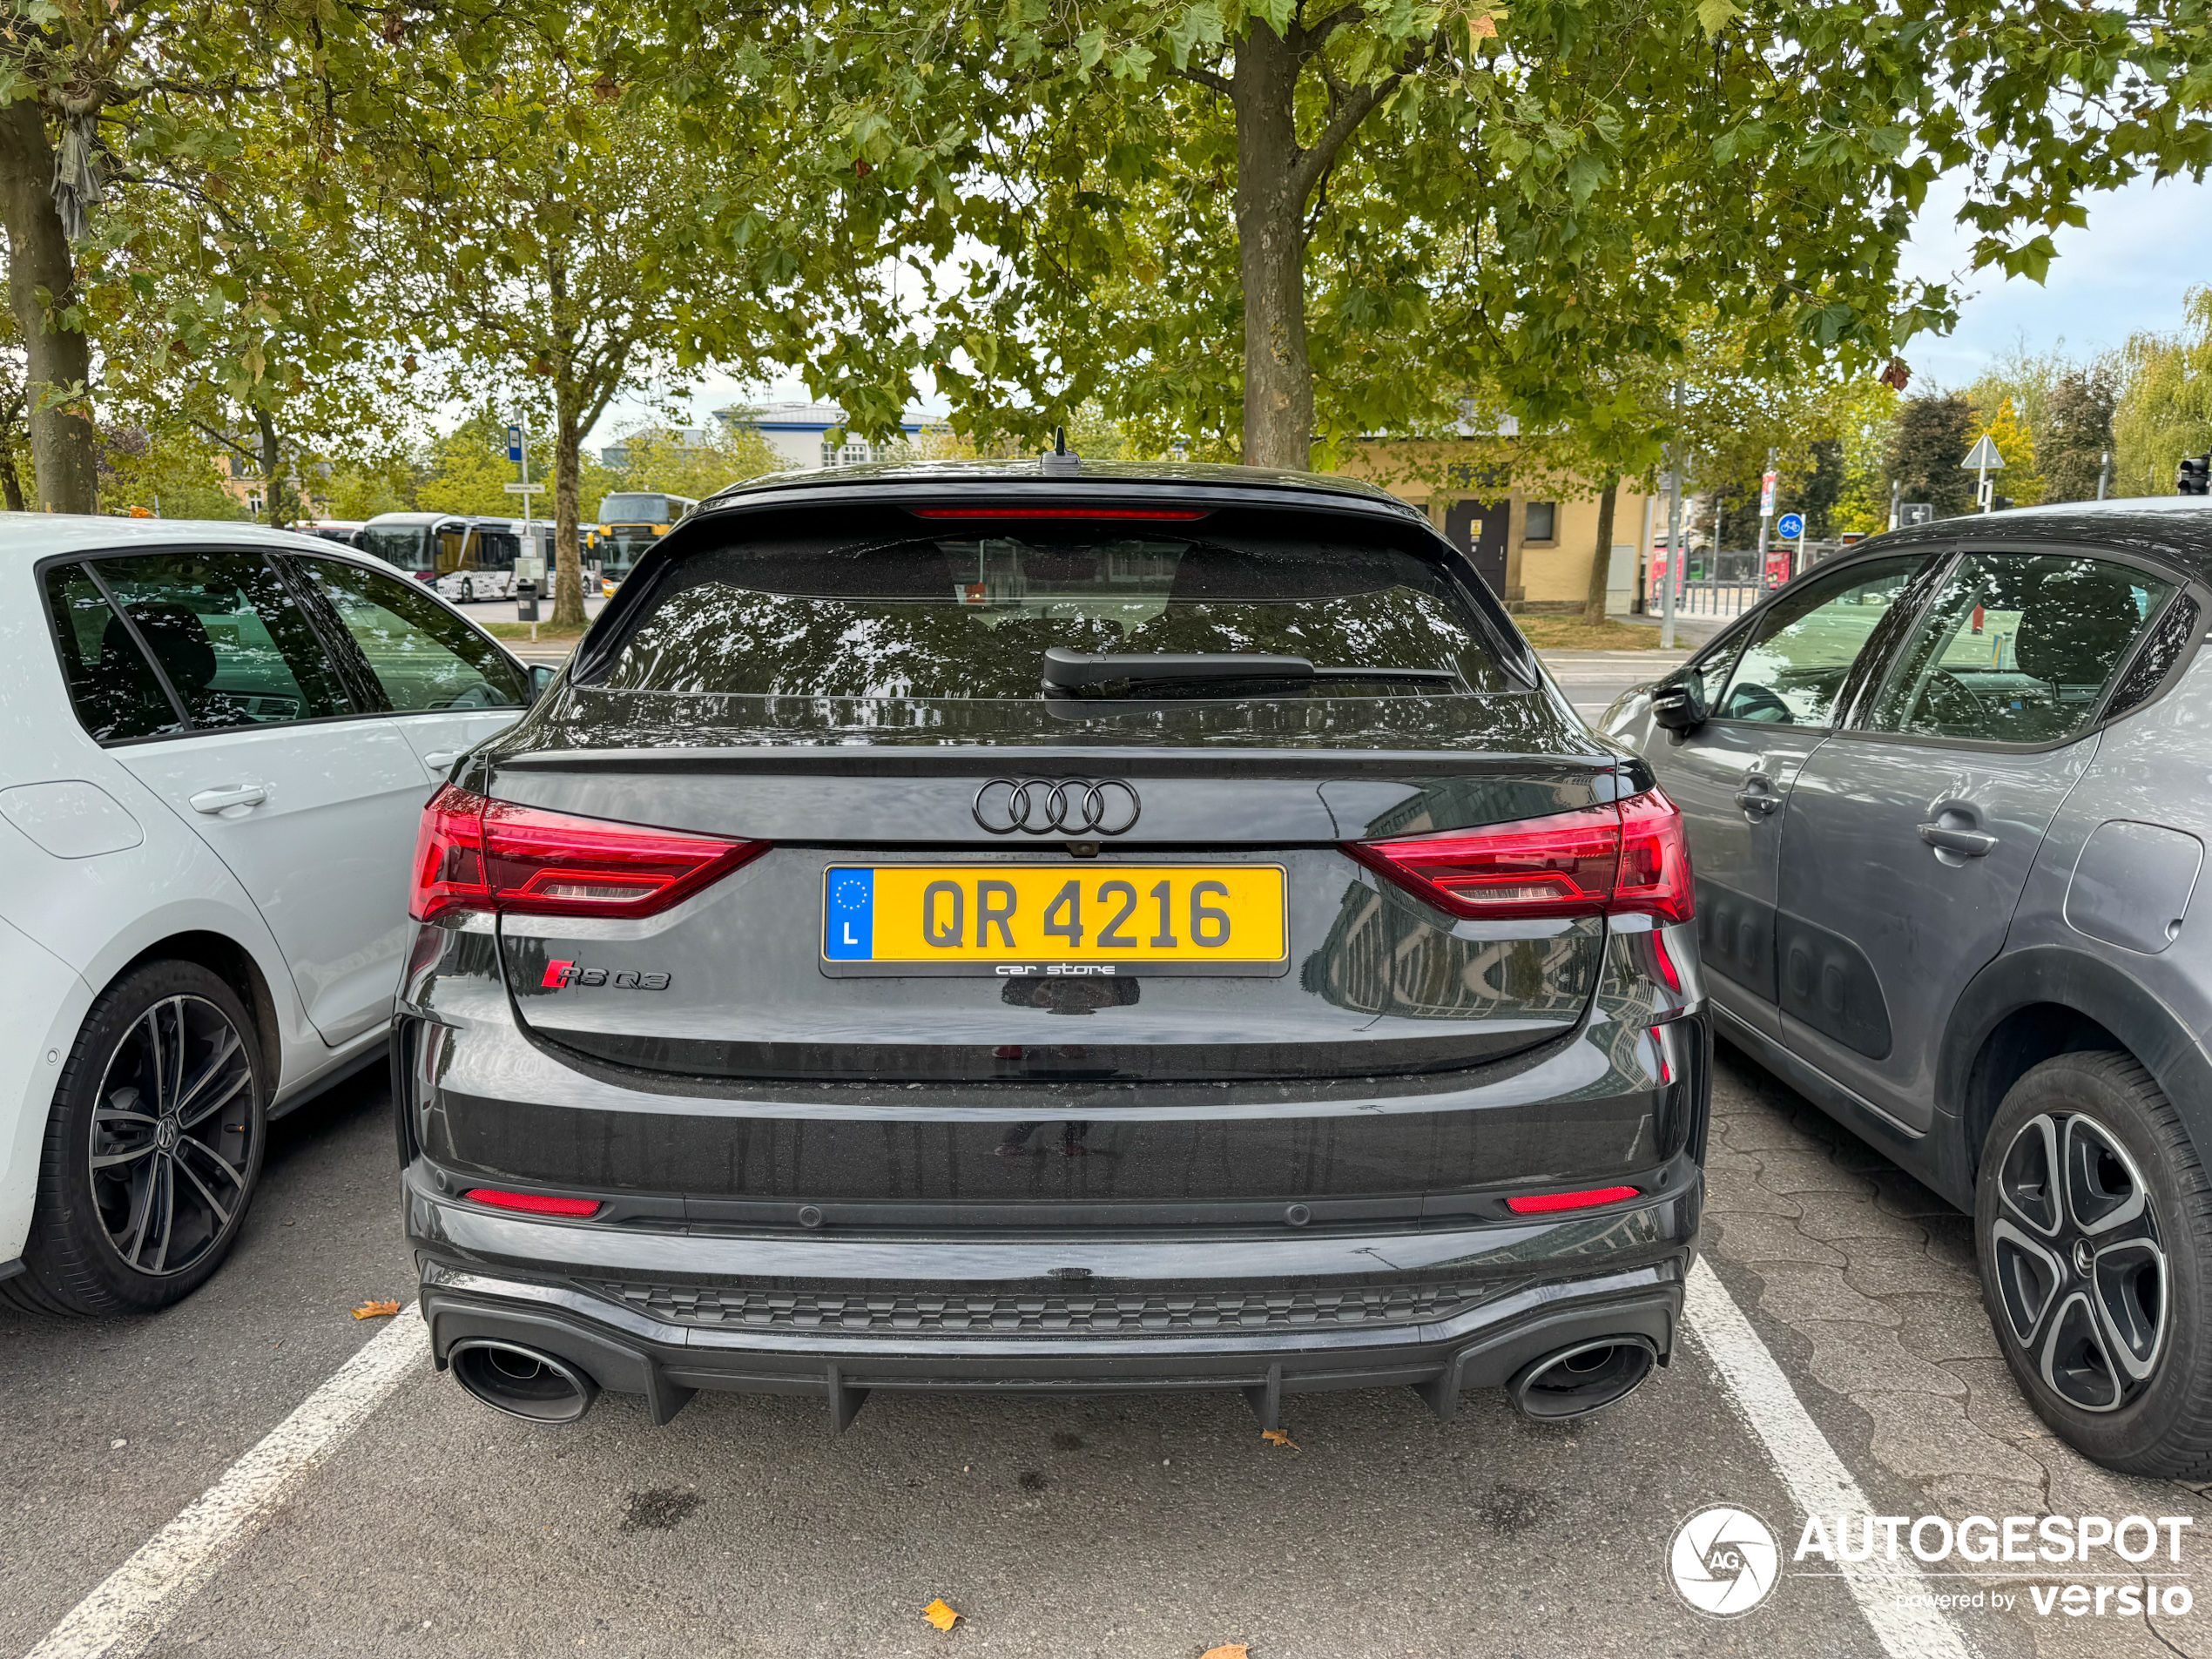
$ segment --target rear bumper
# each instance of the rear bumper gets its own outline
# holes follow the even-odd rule
[[[840,1429],[871,1390],[1124,1392],[1241,1389],[1270,1427],[1281,1394],[1305,1391],[1411,1385],[1447,1417],[1465,1389],[1502,1386],[1528,1363],[1574,1344],[1631,1337],[1649,1343],[1662,1364],[1671,1354],[1702,1197],[1702,1176],[1687,1163],[1669,1197],[1599,1218],[1374,1236],[1251,1240],[809,1240],[659,1238],[493,1214],[446,1199],[409,1171],[409,1227],[422,1268],[421,1305],[441,1368],[456,1341],[489,1338],[549,1353],[587,1372],[604,1390],[641,1394],[664,1423],[699,1388],[814,1396],[826,1402]],[[1267,1287],[1373,1281],[1379,1259],[1397,1269],[1398,1289],[1455,1280],[1458,1294],[1435,1298],[1438,1318],[1369,1313],[1337,1324],[1298,1323],[1312,1292],[1271,1292]],[[884,1297],[860,1318],[789,1318],[790,1297],[750,1322],[723,1316],[716,1287],[756,1284],[864,1291],[890,1282],[939,1287],[935,1294]],[[1148,1310],[1109,1335],[1086,1329],[1069,1305],[1119,1298]],[[1008,1328],[951,1328],[932,1308],[1002,1306]],[[677,1293],[617,1294],[616,1283],[669,1284]]]

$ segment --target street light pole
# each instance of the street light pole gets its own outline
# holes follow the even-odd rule
[[[1766,464],[1761,488],[1761,512],[1757,538],[1757,554],[1759,578],[1763,583],[1765,578],[1765,563],[1769,543],[1770,529],[1776,503],[1774,484],[1777,450],[1770,446],[1767,450]]]
[[[1664,650],[1675,649],[1676,593],[1682,573],[1682,511],[1681,446],[1679,427],[1682,382],[1678,380],[1672,384],[1672,402],[1677,432],[1669,442],[1669,552],[1662,601],[1661,647]]]
[[[2096,500],[2101,501],[2107,498],[2111,467],[2112,455],[2110,449],[2107,448],[2102,452],[2097,489]]]

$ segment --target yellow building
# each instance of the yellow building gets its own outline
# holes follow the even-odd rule
[[[1467,553],[1487,581],[1513,610],[1581,610],[1586,601],[1592,560],[1596,552],[1600,485],[1568,475],[1526,476],[1501,485],[1485,482],[1500,475],[1497,441],[1364,442],[1337,471],[1380,485],[1426,512],[1432,522]],[[1638,591],[1638,578],[1665,507],[1625,482],[1617,496],[1608,566],[1608,610],[1626,613]]]

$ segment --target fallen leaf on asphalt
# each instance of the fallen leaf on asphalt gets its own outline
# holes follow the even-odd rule
[[[353,1311],[353,1317],[357,1320],[397,1315],[401,1305],[395,1300],[381,1300],[372,1299]]]
[[[941,1631],[950,1630],[961,1615],[940,1597],[934,1601],[922,1610],[922,1615],[934,1627]]]
[[[1201,1656],[1201,1659],[1249,1659],[1249,1648],[1247,1644],[1235,1643],[1212,1648]]]
[[[1264,1441],[1273,1445],[1295,1451],[1300,1449],[1286,1430],[1278,1428],[1262,1431],[1262,1437]]]

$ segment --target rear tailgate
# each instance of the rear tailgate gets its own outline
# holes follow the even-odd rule
[[[1345,1078],[1464,1068],[1534,1046],[1574,1027],[1595,986],[1605,925],[1594,916],[1456,920],[1369,872],[1340,849],[1345,841],[1524,819],[1612,799],[1609,765],[1448,759],[1453,775],[1378,777],[1379,757],[1143,754],[1074,774],[1064,755],[919,756],[914,751],[792,758],[780,772],[772,752],[726,757],[691,750],[680,759],[546,754],[501,767],[495,792],[520,806],[770,845],[740,868],[667,911],[632,920],[511,914],[500,921],[502,965],[521,1018],[537,1035],[604,1062],[698,1077],[927,1082],[1086,1079],[1152,1082]],[[1108,828],[1131,802],[1136,820],[1110,836],[993,833],[1013,786],[1028,781],[1033,794],[1108,803]]]

